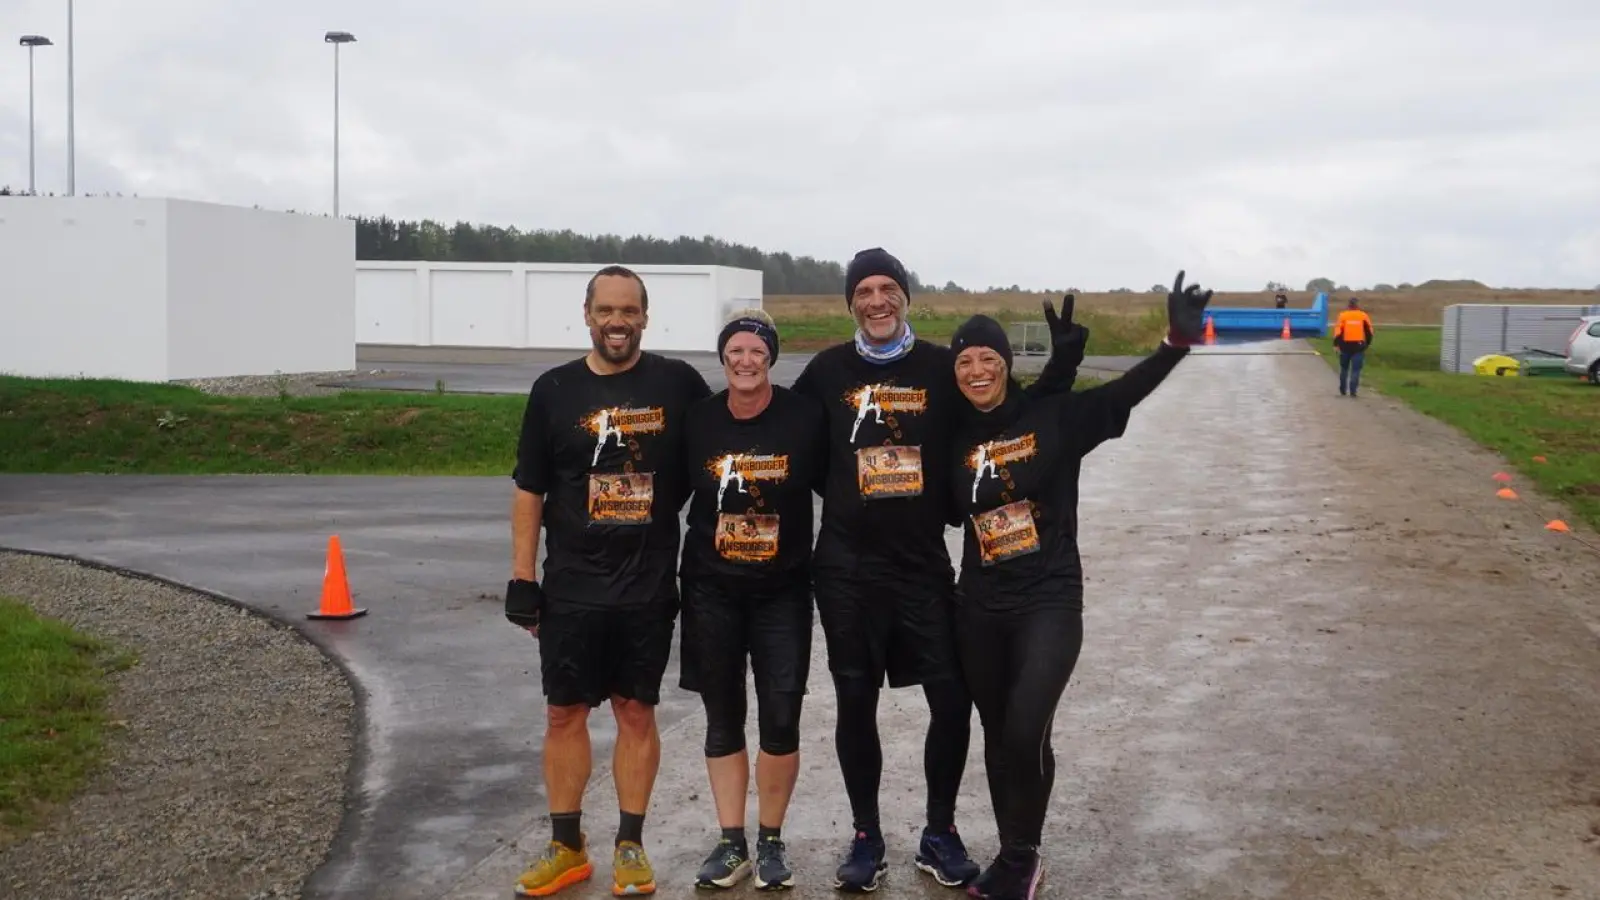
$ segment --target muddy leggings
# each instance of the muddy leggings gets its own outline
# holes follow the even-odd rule
[[[1015,611],[991,611],[963,602],[957,614],[959,650],[965,678],[980,718],[985,738],[985,764],[1001,845],[1010,848],[1038,848],[1054,779],[1055,761],[1050,739],[1056,708],[1075,667],[1082,644],[1082,614],[1075,604],[1042,604]]]

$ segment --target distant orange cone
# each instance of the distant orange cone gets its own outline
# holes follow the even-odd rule
[[[1213,320],[1211,316],[1207,315],[1205,320],[1204,333],[1204,342],[1207,344],[1214,344],[1216,339],[1216,334]]]
[[[1542,463],[1546,463],[1547,461],[1546,457],[1542,455],[1536,455],[1531,458],[1535,462]]]
[[[353,608],[340,542],[337,535],[331,535],[329,541],[319,611],[306,614],[310,619],[348,619],[366,615],[366,608]]]
[[[1498,472],[1493,475],[1493,479],[1500,482],[1509,482],[1512,480],[1512,476],[1504,472]]]
[[[1552,520],[1544,527],[1548,530],[1556,532],[1569,532],[1569,527],[1563,520]]]
[[[1509,488],[1503,488],[1496,492],[1498,496],[1504,499],[1512,500],[1517,499],[1517,495],[1515,491]]]
[[[1288,340],[1292,338],[1292,332],[1289,318],[1285,316],[1281,332],[1281,339]]]

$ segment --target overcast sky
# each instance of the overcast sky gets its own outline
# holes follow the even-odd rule
[[[1470,276],[1498,286],[1594,287],[1600,279],[1600,4],[1591,0],[1096,0],[805,0],[594,0],[561,3],[508,0],[79,0],[76,4],[77,192],[115,191],[318,212],[331,209],[333,65],[324,30],[351,30],[359,41],[342,49],[342,212],[597,232],[705,235],[839,261],[873,244],[888,247],[928,281],[1092,290],[1169,281],[1176,267],[1217,288],[1250,289],[1325,275],[1352,285]],[[57,43],[37,52],[38,189],[65,192],[66,0],[2,0],[0,22],[11,56],[0,67],[0,184],[27,187],[27,55],[17,38],[39,32]]]

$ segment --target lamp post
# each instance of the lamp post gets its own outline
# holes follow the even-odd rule
[[[67,138],[68,159],[67,164],[67,196],[75,196],[75,109],[74,86],[74,56],[75,40],[74,31],[73,0],[67,0],[67,70],[68,90],[67,105],[68,109]]]
[[[20,45],[28,48],[29,60],[29,194],[36,194],[35,137],[34,63],[34,53],[37,47],[54,45],[49,38],[38,35],[23,35],[20,40]]]
[[[325,35],[325,42],[334,44],[334,138],[333,213],[336,218],[339,214],[339,52],[341,44],[355,42],[355,37],[347,31],[328,31]]]

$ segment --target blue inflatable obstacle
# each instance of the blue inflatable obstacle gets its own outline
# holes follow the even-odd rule
[[[1260,334],[1264,336],[1281,334],[1286,319],[1289,324],[1291,334],[1296,337],[1323,336],[1327,332],[1328,300],[1327,292],[1319,292],[1308,309],[1290,308],[1280,309],[1269,307],[1209,307],[1208,312],[1212,319],[1213,328],[1218,335],[1231,334]]]

